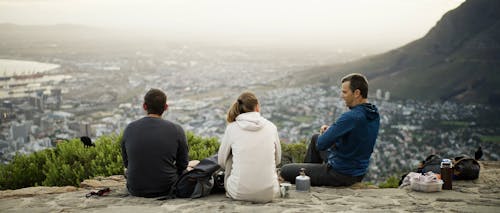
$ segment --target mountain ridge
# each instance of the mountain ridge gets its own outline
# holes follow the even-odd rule
[[[344,64],[339,64],[314,68],[304,71],[296,76],[298,84],[304,83],[319,82],[323,84],[338,84],[341,77],[346,74],[353,72],[359,72],[365,74],[369,80],[371,90],[380,89],[391,92],[391,96],[398,98],[431,99],[435,100],[497,104],[500,97],[500,87],[496,86],[500,84],[500,23],[500,1],[478,0],[468,0],[457,8],[445,14],[425,36],[396,49],[377,55]],[[487,96],[483,91],[488,91]]]

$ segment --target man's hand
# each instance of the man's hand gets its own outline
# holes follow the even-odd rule
[[[189,171],[193,170],[195,166],[196,166],[201,162],[198,160],[192,160],[188,162],[188,168],[187,166],[186,170]]]
[[[330,127],[328,125],[325,125],[321,126],[320,130],[320,134],[322,134],[326,131],[328,131],[326,130]]]

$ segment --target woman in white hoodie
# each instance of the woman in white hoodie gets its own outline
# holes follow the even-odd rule
[[[269,202],[279,195],[279,185],[276,170],[276,166],[281,162],[281,148],[277,128],[275,125],[260,115],[260,106],[256,97],[253,93],[244,91],[232,105],[227,114],[227,126],[218,153],[218,162],[221,167],[225,169],[225,182],[226,195],[232,199],[259,202]]]

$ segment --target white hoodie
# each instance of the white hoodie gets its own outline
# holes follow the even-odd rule
[[[259,112],[249,112],[238,115],[235,122],[230,123],[227,127],[218,152],[218,162],[220,166],[226,170],[225,188],[228,196],[234,199],[258,202],[270,202],[274,197],[279,196],[279,185],[276,171],[276,167],[281,161],[281,148],[277,129],[275,125],[261,116]]]

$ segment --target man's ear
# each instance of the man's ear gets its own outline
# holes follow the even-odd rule
[[[164,109],[164,111],[167,111],[169,106],[167,105],[169,104],[165,104]]]
[[[146,103],[143,103],[143,108],[146,112],[148,108],[146,104]]]
[[[354,92],[354,96],[357,97],[359,97],[361,94],[359,89],[356,89]]]

